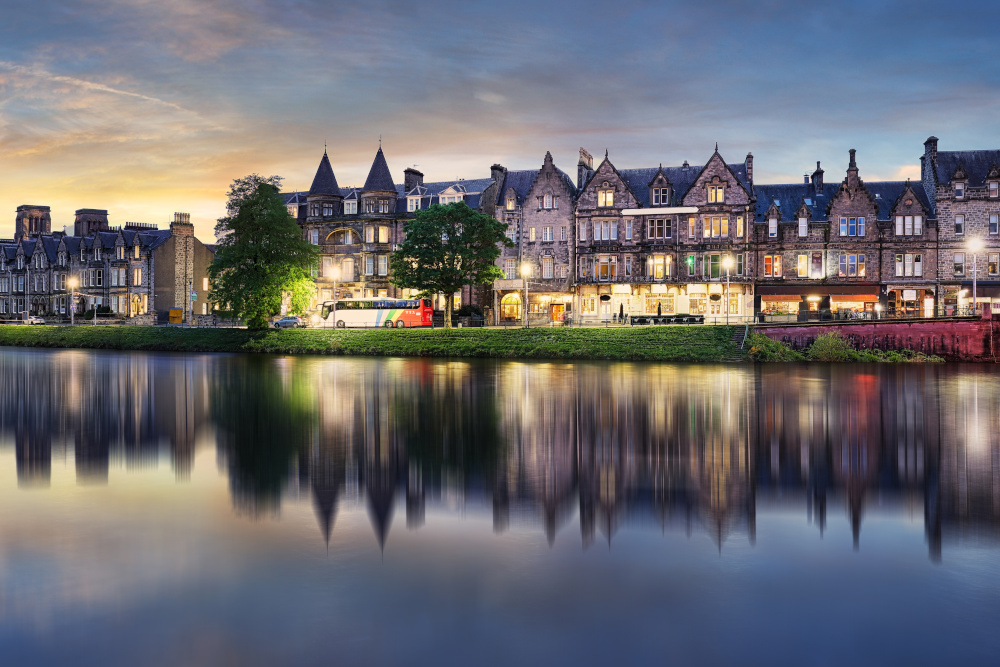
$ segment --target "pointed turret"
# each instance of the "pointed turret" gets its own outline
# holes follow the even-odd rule
[[[362,191],[364,192],[390,192],[395,193],[396,189],[384,155],[380,145]]]
[[[340,190],[326,151],[325,149],[322,158],[309,191],[309,196],[320,195],[327,195],[340,196]]]

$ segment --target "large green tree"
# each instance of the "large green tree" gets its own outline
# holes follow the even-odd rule
[[[448,296],[446,308],[445,327],[451,327],[453,304],[451,295],[466,285],[487,284],[504,276],[495,263],[499,256],[503,245],[513,245],[505,235],[507,224],[470,208],[463,202],[444,205],[436,205],[418,212],[413,220],[406,224],[404,241],[390,257],[393,284],[401,288],[418,289],[423,297],[441,293]]]
[[[299,226],[288,212],[280,196],[281,177],[252,174],[232,182],[228,196],[227,216],[219,219],[216,226],[217,247],[214,260],[208,270],[212,285],[210,300],[244,320],[249,329],[263,329],[268,327],[268,318],[278,313],[286,295],[290,300],[290,312],[300,313],[309,307],[311,297],[315,291],[311,273],[318,261],[319,249],[305,240]]]

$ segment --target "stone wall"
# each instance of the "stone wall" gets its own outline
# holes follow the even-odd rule
[[[989,317],[980,320],[900,322],[896,321],[832,324],[818,324],[756,327],[755,331],[777,341],[785,343],[796,349],[803,349],[811,345],[820,335],[837,332],[841,334],[859,349],[903,350],[908,349],[940,356],[950,360],[995,362],[999,351],[996,337],[1000,330],[1000,321]]]

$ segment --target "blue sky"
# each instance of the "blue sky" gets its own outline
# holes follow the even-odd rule
[[[51,204],[55,229],[71,222],[76,207],[109,208],[112,221],[167,222],[174,211],[190,211],[200,237],[210,239],[231,179],[253,172],[283,175],[289,188],[306,189],[326,143],[340,185],[362,185],[380,137],[394,177],[415,163],[429,180],[487,177],[494,161],[512,168],[538,168],[547,149],[572,174],[580,146],[625,168],[705,162],[717,141],[724,158],[736,162],[753,151],[757,182],[796,182],[821,159],[829,180],[842,178],[849,148],[857,148],[862,177],[870,180],[916,176],[924,138],[936,134],[943,150],[999,147],[1000,63],[995,26],[1000,25],[1000,3],[737,1],[667,2],[343,2],[238,0],[38,0],[29,3],[0,0],[0,235],[11,236],[17,204]]]

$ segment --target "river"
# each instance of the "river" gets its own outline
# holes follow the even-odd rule
[[[802,365],[730,366],[609,363],[557,363],[118,353],[0,348],[0,642],[5,664],[282,665],[654,664],[868,665],[995,664],[1000,620],[1000,381],[994,365]]]

